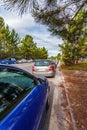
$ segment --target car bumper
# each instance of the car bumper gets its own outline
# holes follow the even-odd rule
[[[55,73],[54,71],[46,72],[36,72],[34,71],[31,73],[37,76],[41,76],[50,77],[54,77]]]

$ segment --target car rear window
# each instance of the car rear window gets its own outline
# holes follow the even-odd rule
[[[37,61],[35,62],[35,66],[49,66],[50,65],[50,61],[49,61],[43,60],[45,61]]]
[[[30,76],[25,74],[25,73],[18,71],[13,70],[6,68],[0,68],[0,120],[1,120],[16,106],[25,96],[27,94],[34,88],[35,84],[34,79],[32,77],[28,77]]]

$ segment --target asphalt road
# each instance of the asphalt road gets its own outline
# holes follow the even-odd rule
[[[62,75],[60,71],[59,72],[59,68],[57,65],[56,74],[54,78],[48,78],[50,86],[50,107],[45,117],[44,126],[43,125],[43,130],[68,130],[68,126],[65,120],[65,114],[63,109],[61,105],[62,103],[62,88],[60,86],[62,83]],[[14,64],[14,66],[17,66],[26,70],[30,72],[31,74],[32,72],[31,70],[33,63],[24,63],[22,64]]]

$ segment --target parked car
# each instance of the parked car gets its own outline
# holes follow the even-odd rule
[[[32,60],[34,59],[30,59],[26,61],[29,63],[34,61]]]
[[[1,63],[0,68],[0,130],[39,130],[42,124],[42,121],[45,110],[48,108],[48,101],[49,87],[48,80],[44,77],[42,78],[36,77],[28,72],[19,68],[9,65],[2,65]]]
[[[8,59],[4,59],[0,60],[0,63],[3,64],[12,64],[16,63],[16,59],[14,58],[6,58]]]
[[[54,77],[55,75],[55,68],[56,70],[54,62],[50,60],[44,59],[40,59],[42,60],[36,60],[34,66],[32,66],[32,73],[35,75],[43,76],[50,77]]]
[[[8,64],[9,60],[8,62],[8,59],[2,59],[1,61],[0,59],[0,64]]]
[[[9,59],[9,64],[13,64],[16,63],[16,59],[14,58],[9,58],[8,61]]]
[[[18,62],[16,63],[27,63],[27,60],[25,59],[21,59],[16,61]]]

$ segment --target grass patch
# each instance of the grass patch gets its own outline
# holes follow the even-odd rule
[[[78,70],[87,71],[87,63],[79,63],[79,64],[68,66],[67,66],[62,65],[62,67],[61,65],[62,69],[74,70]]]
[[[79,90],[80,88],[81,90],[86,88],[86,86],[79,86]]]

